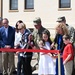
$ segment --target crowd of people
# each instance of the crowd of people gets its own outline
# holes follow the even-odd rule
[[[67,23],[66,25],[66,20],[65,16],[61,16],[63,17],[59,17],[57,20],[58,23],[55,29],[56,34],[53,41],[52,39],[51,41],[51,35],[49,30],[43,27],[42,22],[40,17],[36,17],[33,21],[33,24],[35,28],[34,29],[32,33],[28,28],[27,29],[25,24],[22,20],[18,20],[16,23],[15,27],[10,26],[9,24],[9,20],[6,18],[0,18],[0,48],[4,48],[9,49],[11,50],[12,48],[17,49],[33,49],[31,50],[35,49],[40,50],[38,49],[43,50],[51,50],[55,49],[60,50],[61,57],[60,60],[60,66],[61,70],[60,70],[61,75],[72,75],[73,67],[74,61],[73,63],[74,57],[74,49],[73,45],[74,47],[75,37],[75,32],[74,27],[70,26]],[[31,66],[31,61],[34,54],[32,53],[34,52],[20,52],[18,51],[14,53],[15,52],[6,52],[2,51],[1,53],[0,51],[0,75],[22,75],[20,74],[25,75],[32,75],[32,73],[35,69],[36,71],[36,66],[39,65],[38,71],[38,75],[59,75],[58,72],[58,58],[54,58],[57,57],[57,53],[47,53],[43,52],[37,53],[38,55],[37,62],[38,63],[33,66]],[[17,67],[17,72],[15,68],[15,63],[14,56],[16,54],[18,58]],[[56,66],[54,63],[53,59],[56,59]]]

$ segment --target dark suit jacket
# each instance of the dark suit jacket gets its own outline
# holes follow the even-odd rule
[[[6,44],[7,45],[10,45],[12,49],[13,47],[14,49],[14,45],[15,35],[15,29],[13,27],[9,26],[8,29],[8,37],[6,37],[6,34],[4,26],[0,28],[0,47],[4,48]]]

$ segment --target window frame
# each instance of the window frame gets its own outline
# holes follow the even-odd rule
[[[9,11],[18,11],[18,2],[17,5],[17,9],[11,9],[11,0],[9,0]]]
[[[59,0],[58,3],[58,10],[71,10],[71,0],[70,1],[70,7],[63,7],[59,6],[61,5],[61,0]]]
[[[24,12],[34,12],[35,11],[34,7],[33,9],[26,9],[25,5],[26,7],[26,0],[24,0]]]
[[[26,6],[27,6],[27,0],[24,0],[24,8],[26,10],[26,9],[34,9],[34,5],[33,6],[32,8],[27,8]],[[34,3],[33,3],[34,4]]]

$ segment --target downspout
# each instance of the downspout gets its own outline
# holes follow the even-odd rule
[[[3,0],[0,0],[0,17],[3,18]]]

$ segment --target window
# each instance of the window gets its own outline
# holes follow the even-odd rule
[[[10,0],[10,10],[18,10],[18,0]]]
[[[25,9],[34,9],[34,0],[25,0]]]
[[[32,33],[34,29],[33,28],[29,28],[29,29]]]
[[[59,8],[70,8],[71,1],[69,0],[59,0]]]

